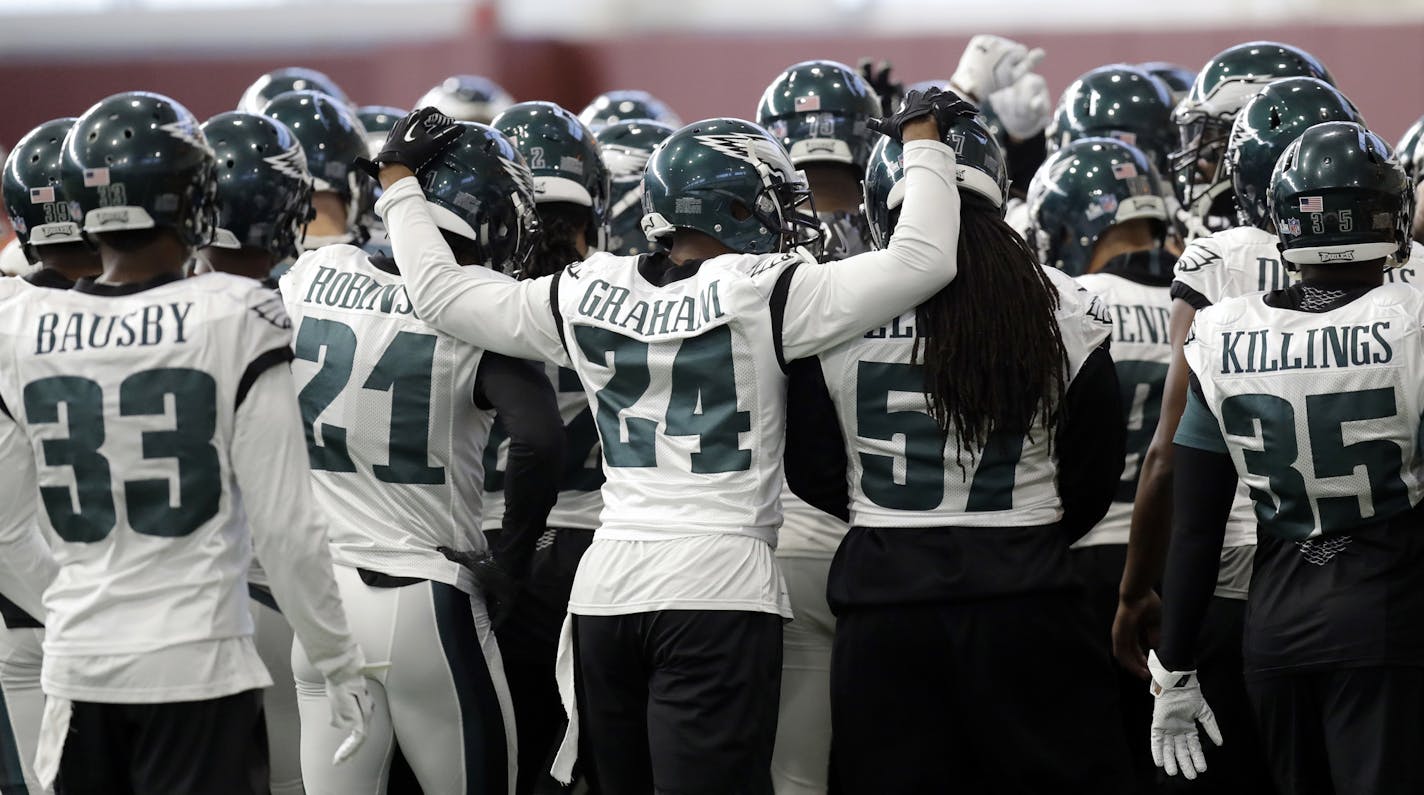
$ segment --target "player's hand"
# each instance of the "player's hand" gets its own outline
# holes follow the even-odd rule
[[[893,81],[891,77],[892,65],[888,60],[881,60],[877,63],[868,58],[862,58],[859,63],[859,70],[866,81],[876,93],[880,101],[882,115],[887,116],[892,114],[903,98],[904,88],[902,83]]]
[[[326,690],[331,712],[331,725],[347,735],[337,749],[333,757],[333,764],[341,764],[352,756],[365,741],[368,725],[374,710],[374,704],[367,685],[367,677],[376,675],[388,668],[390,663],[361,666],[356,674],[326,679]]]
[[[1119,664],[1138,677],[1145,680],[1150,677],[1146,650],[1156,646],[1159,638],[1161,625],[1161,599],[1155,591],[1149,590],[1140,597],[1121,596],[1112,627],[1113,653]]]
[[[897,140],[911,140],[927,138],[940,138],[958,119],[974,117],[978,112],[977,107],[950,91],[943,91],[937,88],[931,88],[926,91],[909,91],[898,111],[884,118],[868,120],[867,127]],[[934,120],[937,130],[933,131],[923,124],[913,135],[907,134],[909,125],[923,119]]]
[[[467,568],[471,573],[484,599],[492,629],[502,626],[512,613],[514,604],[520,590],[519,582],[493,555],[454,550],[447,547],[436,548],[449,559]]]
[[[1046,80],[1038,73],[1029,73],[1010,86],[993,93],[987,101],[992,107],[1010,138],[1016,141],[1023,141],[1035,137],[1049,125],[1052,107]]]
[[[1174,776],[1180,771],[1190,781],[1207,769],[1197,727],[1199,721],[1215,745],[1222,746],[1223,739],[1212,711],[1203,697],[1196,671],[1169,671],[1164,668],[1153,651],[1148,659],[1152,678],[1150,689],[1155,698],[1151,730],[1151,749],[1154,763],[1170,776]]]
[[[1041,48],[1028,49],[1025,45],[1003,37],[987,34],[978,34],[971,39],[951,80],[953,86],[976,101],[982,101],[995,92],[1013,85],[1041,62],[1045,54]]]
[[[397,122],[390,131],[381,150],[372,159],[358,158],[353,163],[373,178],[380,180],[380,169],[389,166],[402,166],[415,173],[457,141],[463,133],[463,128],[450,117],[431,107],[415,109]]]

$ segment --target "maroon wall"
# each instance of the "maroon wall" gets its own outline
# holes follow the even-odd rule
[[[265,69],[296,63],[329,72],[359,103],[407,106],[444,75],[457,72],[483,73],[497,79],[519,99],[547,98],[577,109],[599,90],[622,87],[646,88],[670,103],[687,120],[716,115],[752,115],[759,93],[780,68],[800,60],[829,57],[854,63],[861,55],[892,58],[898,75],[908,81],[949,76],[967,37],[900,37],[703,35],[684,34],[579,42],[503,38],[493,33],[470,33],[462,37],[416,44],[399,44],[353,52],[310,52],[133,57],[103,60],[0,60],[0,142],[12,143],[29,128],[51,117],[77,114],[98,98],[123,90],[145,89],[173,95],[203,118],[233,106],[247,84]],[[1324,61],[1376,130],[1392,141],[1424,110],[1424,52],[1412,45],[1424,35],[1424,22],[1393,26],[1291,27],[1176,32],[1060,33],[1026,34],[1021,38],[1049,52],[1041,68],[1056,93],[1085,69],[1115,61],[1171,60],[1195,67],[1225,46],[1252,38],[1271,38],[1301,45]]]

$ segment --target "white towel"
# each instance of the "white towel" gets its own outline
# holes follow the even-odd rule
[[[561,783],[567,785],[572,782],[574,766],[577,760],[579,733],[579,724],[575,692],[573,625],[574,616],[567,613],[561,629],[555,664],[555,673],[560,697],[568,719],[568,725],[565,735],[553,762],[550,774]]]
[[[57,776],[72,715],[72,702],[68,699],[51,696],[47,696],[41,723],[36,754],[34,762],[35,773],[42,787],[47,791],[52,789]]]

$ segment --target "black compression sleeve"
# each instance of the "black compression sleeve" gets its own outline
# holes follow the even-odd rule
[[[787,483],[793,493],[817,509],[845,521],[849,520],[849,496],[846,476],[848,464],[843,437],[818,359],[808,358],[788,363],[787,418],[784,461]]]
[[[1158,649],[1159,659],[1168,670],[1179,671],[1196,669],[1194,648],[1204,616],[1215,589],[1226,524],[1236,492],[1237,474],[1229,455],[1175,444],[1174,457],[1174,505],[1173,528],[1164,577],[1162,634]]]
[[[565,435],[553,389],[543,369],[529,362],[486,352],[482,358],[477,376],[477,403],[485,402],[496,410],[509,439],[504,491],[505,507],[498,549],[493,550],[495,556],[514,577],[521,579],[527,575],[537,539],[544,531],[549,511],[556,502],[563,470]]]
[[[1060,526],[1070,544],[1082,537],[1102,519],[1114,498],[1123,471],[1126,433],[1119,384],[1112,359],[1106,347],[1099,347],[1088,356],[1067,391],[1060,413],[1061,418],[1055,441],[1058,473],[1057,480],[1063,511]]]

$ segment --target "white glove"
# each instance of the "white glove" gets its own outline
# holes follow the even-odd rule
[[[966,93],[976,101],[982,101],[994,92],[1012,85],[1029,72],[1042,60],[1045,54],[1041,48],[1028,49],[1025,45],[996,35],[978,34],[971,39],[950,82],[959,93]]]
[[[1179,769],[1188,780],[1194,779],[1207,768],[1196,724],[1200,722],[1215,745],[1221,746],[1223,741],[1213,713],[1203,697],[1196,671],[1168,671],[1162,666],[1154,650],[1149,655],[1148,664],[1151,675],[1150,691],[1155,698],[1151,731],[1151,747],[1154,764],[1164,769],[1169,776],[1175,776]]]
[[[326,679],[326,690],[331,712],[331,725],[347,733],[347,737],[339,746],[333,757],[333,764],[340,764],[350,758],[360,747],[365,739],[369,721],[374,711],[374,704],[367,685],[367,678],[378,674],[390,666],[386,663],[362,666],[356,675]]]
[[[1050,120],[1052,105],[1046,81],[1040,74],[1031,72],[1025,75],[1012,85],[995,92],[989,97],[988,102],[999,119],[1005,131],[1014,140],[1021,141],[1033,138],[1046,128]]]

